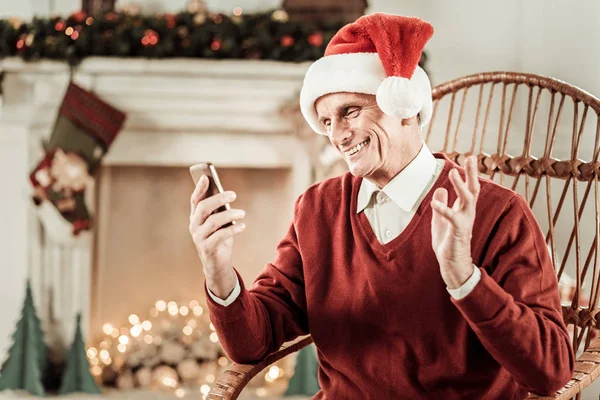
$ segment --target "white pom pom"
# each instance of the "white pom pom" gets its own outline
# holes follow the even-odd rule
[[[418,114],[421,110],[423,106],[423,92],[417,88],[411,80],[401,77],[391,76],[384,79],[379,86],[377,92],[376,97],[378,105],[385,114],[402,118],[409,118]]]

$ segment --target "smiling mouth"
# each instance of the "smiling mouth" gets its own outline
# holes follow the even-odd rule
[[[348,150],[344,152],[344,154],[347,158],[348,157],[352,156],[359,152],[362,148],[366,147],[370,142],[370,139],[368,139],[360,143]]]

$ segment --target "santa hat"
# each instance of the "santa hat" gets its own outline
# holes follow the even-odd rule
[[[306,73],[300,97],[301,111],[312,129],[321,134],[326,134],[326,129],[318,120],[314,104],[317,99],[326,94],[341,92],[352,92],[376,95],[378,106],[384,113],[401,118],[410,118],[420,113],[421,127],[430,121],[432,110],[431,86],[428,76],[418,64],[423,48],[433,34],[433,27],[421,19],[380,13],[364,16],[340,29],[334,36],[326,48],[325,55],[311,65]]]

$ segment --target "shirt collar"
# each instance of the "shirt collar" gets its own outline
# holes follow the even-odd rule
[[[413,160],[381,190],[397,205],[402,209],[407,212],[411,210],[429,182],[436,169],[436,159],[424,142],[421,149]],[[367,179],[363,179],[359,191],[357,201],[357,213],[359,213],[367,207],[374,192],[380,190],[378,186]]]

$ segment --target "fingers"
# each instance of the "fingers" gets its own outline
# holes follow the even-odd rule
[[[198,202],[198,203],[195,207],[194,213],[190,216],[190,224],[193,220],[198,224],[203,224],[206,219],[216,210],[220,207],[225,206],[235,200],[236,196],[234,192],[230,191],[226,191],[204,199]]]
[[[479,183],[477,173],[476,158],[473,156],[469,156],[465,162],[465,169],[466,181],[463,181],[457,169],[452,169],[449,174],[450,180],[457,194],[458,198],[453,207],[455,211],[474,205],[477,199],[479,192]]]
[[[434,191],[433,197],[431,201],[431,205],[433,210],[433,217],[437,219],[438,214],[442,216],[446,217],[450,215],[454,215],[454,213],[450,214],[449,215],[449,211],[453,211],[447,206],[448,198],[448,191],[444,188],[439,188]]]
[[[440,188],[436,189],[433,195],[433,200],[436,200],[442,202],[443,204],[447,204],[448,198],[448,193],[446,189],[444,188]]]
[[[452,207],[448,207],[448,194],[446,190],[442,188],[438,188],[434,193],[433,198],[431,203],[433,210],[454,226],[457,227],[457,215],[462,211],[474,207],[478,197],[480,188],[477,172],[477,161],[475,156],[469,156],[465,162],[465,169],[466,181],[463,181],[457,169],[452,169],[449,174],[450,180],[457,194],[457,198]]]
[[[443,188],[439,188],[434,191],[433,197],[431,203],[432,211],[432,229],[436,228],[441,229],[446,223],[444,218],[438,213],[437,208],[434,204],[434,202],[438,202],[441,204],[447,204],[448,192]]]
[[[477,198],[479,194],[480,188],[480,184],[478,178],[477,159],[475,156],[471,156],[467,159],[470,160],[467,166],[467,181],[470,192]]]
[[[461,203],[462,207],[468,206],[472,202],[473,198],[473,194],[469,190],[466,183],[462,179],[457,169],[452,169],[449,174],[451,182],[454,188]]]
[[[454,226],[456,226],[455,216],[456,212],[452,209],[448,207],[446,203],[436,199],[436,195],[440,188],[434,194],[434,199],[430,202],[434,212],[434,217],[435,219],[436,213],[441,216],[447,221]]]
[[[206,193],[208,186],[208,180],[205,174],[198,181],[192,194],[190,198],[190,203],[191,207],[190,214],[190,219],[194,213],[194,212],[199,201],[203,199]]]
[[[236,209],[232,209],[210,215],[206,220],[197,230],[200,238],[204,240],[208,238],[223,227],[225,225],[233,221],[237,221],[245,217],[245,212],[242,210]]]
[[[244,231],[245,229],[245,224],[241,222],[226,228],[220,229],[215,232],[206,239],[206,247],[214,249],[216,248],[228,239]]]

